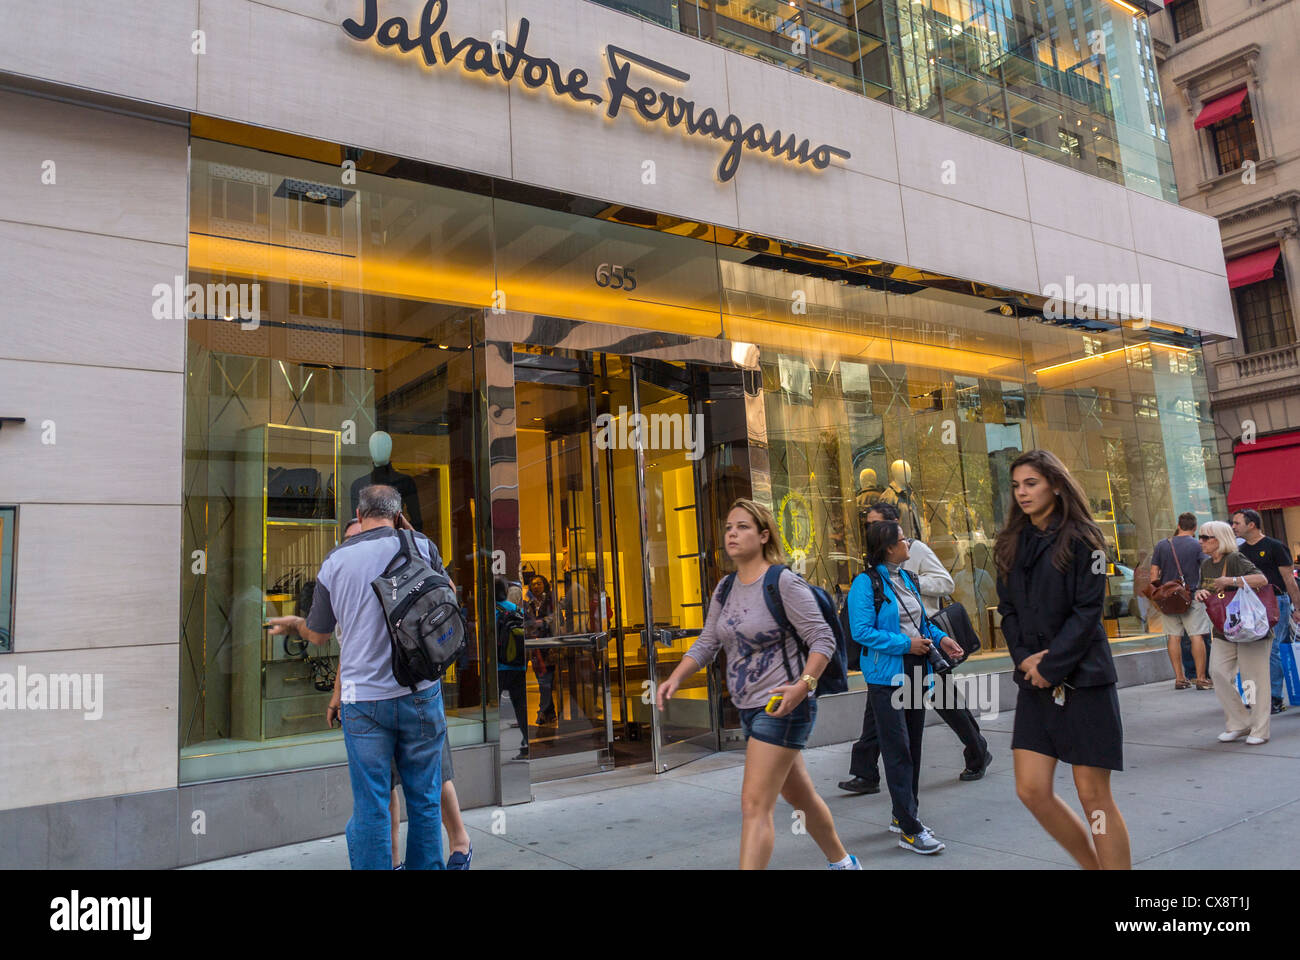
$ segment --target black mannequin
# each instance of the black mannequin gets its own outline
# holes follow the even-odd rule
[[[354,481],[350,489],[351,512],[354,516],[358,507],[361,490],[370,485],[381,484],[393,487],[401,495],[404,507],[413,528],[423,532],[422,517],[417,489],[413,478],[396,470],[389,461],[392,447],[391,437],[385,432],[378,431],[371,435],[369,443],[373,467],[370,472]]]

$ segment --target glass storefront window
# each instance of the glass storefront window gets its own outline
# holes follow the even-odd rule
[[[339,538],[364,485],[383,482],[400,490],[408,519],[437,545],[468,609],[471,643],[444,682],[451,746],[482,742],[486,706],[483,661],[495,672],[490,652],[476,642],[474,374],[470,320],[492,301],[495,285],[489,198],[368,173],[363,159],[354,184],[339,187],[339,167],[196,138],[192,143],[190,284],[249,284],[259,312],[190,310],[186,409],[184,610],[182,646],[181,777],[182,782],[344,761],[341,732],[329,729],[324,715],[338,664],[336,643],[317,650],[264,632],[265,618],[301,612],[309,605],[314,573]]]
[[[197,137],[192,140],[190,283],[256,291],[220,306],[196,302],[188,317],[181,704],[183,782],[343,762],[342,735],[324,724],[338,647],[305,650],[261,630],[266,617],[303,610],[313,576],[367,483],[386,482],[402,491],[407,516],[436,543],[463,595],[472,641],[444,682],[452,747],[501,738],[492,579],[503,574],[524,598],[538,574],[549,584],[551,631],[525,638],[554,640],[553,719],[532,660],[509,699],[545,721],[522,726],[516,759],[567,764],[592,751],[617,764],[646,758],[650,742],[673,763],[736,720],[723,691],[703,675],[656,724],[639,696],[653,663],[670,667],[702,625],[706,592],[728,567],[717,538],[727,505],[740,494],[771,502],[789,560],[812,581],[842,596],[862,567],[861,509],[877,499],[897,505],[908,533],[925,540],[948,569],[985,647],[967,670],[1003,668],[991,543],[1007,517],[1011,461],[1033,446],[1055,451],[1082,483],[1107,543],[1106,630],[1116,642],[1150,643],[1137,575],[1180,511],[1223,515],[1200,343],[1188,335],[1101,320],[1051,323],[973,284],[612,206],[582,217],[570,201],[479,178],[453,190],[449,172],[318,143],[301,159]],[[640,409],[667,422],[702,415],[700,464],[677,449],[592,451],[594,418]],[[357,159],[356,183],[339,184],[337,164]],[[696,360],[672,358],[687,343]]]

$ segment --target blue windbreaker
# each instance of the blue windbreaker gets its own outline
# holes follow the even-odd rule
[[[901,631],[900,610],[886,565],[881,564],[876,568],[884,584],[885,599],[877,618],[870,575],[861,573],[854,580],[849,591],[848,606],[852,639],[864,647],[860,658],[863,677],[868,684],[901,686],[903,681],[903,655],[911,650],[911,638]],[[926,617],[922,624],[921,632],[936,644],[946,635]],[[899,570],[920,603],[920,586],[908,570]],[[925,671],[931,672],[928,662]]]

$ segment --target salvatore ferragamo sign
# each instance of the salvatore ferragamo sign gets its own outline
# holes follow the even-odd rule
[[[605,46],[608,75],[605,80],[607,97],[590,89],[591,79],[583,69],[564,70],[553,60],[527,49],[530,21],[521,18],[513,42],[499,35],[492,41],[472,37],[454,38],[442,28],[448,14],[448,0],[427,0],[416,26],[397,16],[380,21],[377,0],[365,0],[361,20],[346,19],[341,26],[355,40],[410,53],[418,50],[426,66],[450,66],[460,58],[463,70],[509,83],[518,80],[533,90],[549,87],[554,96],[582,104],[605,105],[605,116],[615,119],[627,104],[645,121],[683,128],[686,135],[711,138],[728,144],[716,170],[718,181],[725,183],[734,178],[744,150],[768,155],[800,166],[811,163],[814,169],[827,169],[833,157],[849,159],[848,150],[824,144],[812,148],[809,140],[775,130],[768,132],[762,123],[746,124],[732,113],[722,117],[713,107],[698,108],[696,102],[630,77],[634,66],[658,77],[680,82],[688,81],[691,74],[614,45]]]

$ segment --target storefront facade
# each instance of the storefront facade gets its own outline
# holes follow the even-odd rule
[[[1222,517],[1199,334],[1229,332],[1233,321],[1214,222],[1156,197],[1017,151],[589,2],[229,3],[124,5],[127,13],[51,24],[42,4],[18,7],[28,43],[0,46],[0,112],[39,179],[54,164],[48,185],[15,198],[3,226],[20,307],[51,318],[40,331],[26,313],[0,363],[4,414],[26,419],[0,431],[0,495],[11,567],[12,641],[0,665],[103,676],[103,717],[15,711],[0,817],[86,829],[110,808],[177,819],[157,862],[190,862],[336,831],[349,803],[341,733],[324,722],[337,649],[307,650],[264,633],[264,618],[303,609],[313,574],[369,481],[396,485],[412,522],[436,542],[462,595],[473,641],[444,684],[459,789],[466,805],[524,802],[537,781],[640,763],[659,771],[728,746],[737,722],[714,670],[659,711],[649,695],[698,635],[708,592],[724,568],[720,521],[735,496],[756,496],[777,512],[785,550],[810,580],[843,592],[860,567],[859,505],[889,499],[949,567],[986,643],[982,670],[1004,667],[989,547],[1007,509],[1009,462],[1035,445],[1056,451],[1083,482],[1111,549],[1107,628],[1120,645],[1145,637],[1133,574],[1182,510]],[[94,635],[62,632],[43,585],[57,544],[76,537],[104,568],[70,604]],[[492,592],[498,578],[547,603],[548,627],[516,651],[499,642]],[[40,37],[64,27],[63,42],[109,51],[107,59],[58,58]]]

